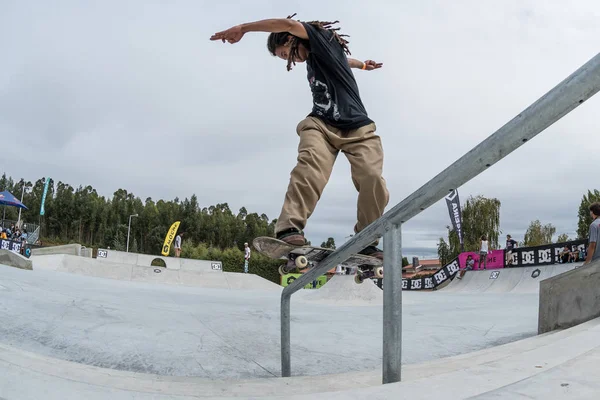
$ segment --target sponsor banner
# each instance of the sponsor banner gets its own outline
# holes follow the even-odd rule
[[[539,246],[518,248],[512,250],[511,258],[513,263],[512,267],[524,267],[534,265],[547,265],[560,263],[560,254],[566,245],[571,251],[585,251],[588,242],[587,238],[582,240],[579,240],[561,243],[557,243]]]
[[[31,249],[27,246],[23,246],[22,241],[14,241],[6,239],[0,239],[0,249],[5,250],[11,251],[15,253],[20,254],[28,258],[30,257],[31,253]]]
[[[281,284],[284,288],[285,287],[289,285],[295,280],[299,277],[303,275],[301,274],[295,274],[289,273],[291,274],[286,274],[281,277]],[[316,287],[313,287],[313,282],[311,282],[306,285],[305,285],[304,289],[313,289],[313,288],[317,289],[326,284],[327,282],[327,277],[325,275],[318,277],[316,280]]]
[[[46,177],[44,187],[41,203],[40,212],[40,216],[42,216],[45,214],[45,210],[44,206],[48,189],[49,184],[50,180],[50,177]]]
[[[454,231],[456,231],[458,235],[461,246],[461,251],[464,247],[464,240],[462,228],[462,216],[460,204],[459,197],[457,189],[454,189],[445,197],[450,217],[453,227]]]
[[[450,279],[453,279],[456,273],[461,269],[457,258],[447,265],[439,270],[433,275],[426,277],[410,279],[404,278],[402,282],[402,290],[430,290],[434,289],[438,286]]]
[[[504,250],[493,250],[487,254],[487,269],[496,269],[504,267]],[[482,261],[480,264],[480,257],[479,253],[473,252],[465,252],[458,255],[460,267],[462,269],[466,268],[466,261],[469,255],[475,260],[474,270],[478,270],[483,269],[484,264]]]
[[[170,247],[175,237],[180,224],[180,221],[175,221],[177,222],[173,223],[168,232],[165,238],[165,240],[162,249],[161,254],[165,256],[168,256],[170,251]]]

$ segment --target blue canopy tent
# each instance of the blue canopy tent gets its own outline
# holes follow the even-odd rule
[[[17,199],[14,195],[7,191],[2,191],[4,192],[0,192],[0,205],[5,205],[4,209],[3,220],[4,222],[5,216],[6,206],[11,206],[24,209],[28,209],[22,202]]]

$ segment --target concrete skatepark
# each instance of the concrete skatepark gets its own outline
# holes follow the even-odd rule
[[[5,323],[0,328],[0,397],[6,399],[106,399],[276,398],[309,399],[460,398],[514,398],[525,395],[529,398],[597,398],[600,388],[597,380],[600,357],[600,319],[592,319],[572,327],[538,335],[539,283],[543,279],[590,270],[577,264],[555,265],[487,271],[471,271],[439,291],[403,292],[403,382],[381,385],[382,291],[369,281],[356,286],[352,276],[335,276],[320,289],[301,291],[293,300],[292,360],[295,372],[291,378],[280,378],[279,303],[281,287],[252,274],[238,274],[209,269],[190,271],[164,268],[157,274],[155,268],[66,254],[32,255],[32,270],[0,266],[0,302]]]

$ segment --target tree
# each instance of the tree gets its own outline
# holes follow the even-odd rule
[[[524,237],[524,246],[528,247],[533,246],[537,246],[544,245],[552,243],[552,238],[555,232],[556,232],[556,228],[550,223],[543,226],[542,225],[539,220],[536,220],[531,222],[528,228]]]
[[[482,196],[474,197],[470,195],[462,209],[462,226],[464,245],[464,251],[479,251],[481,238],[484,234],[487,238],[490,249],[498,248],[499,229],[500,219],[500,210],[501,202],[495,198],[486,198]],[[448,226],[448,243],[442,237],[438,243],[438,257],[442,260],[448,262],[455,258],[461,251],[459,238],[457,233]]]
[[[589,234],[589,227],[592,222],[592,219],[590,215],[589,208],[590,205],[595,202],[600,202],[600,191],[596,189],[593,192],[589,190],[587,194],[583,196],[580,205],[578,212],[578,230],[577,228],[578,239],[587,239]]]
[[[336,249],[335,241],[334,238],[330,237],[324,242],[322,242],[320,247],[325,248]]]
[[[444,239],[445,238],[440,237],[438,244],[438,257],[440,260],[441,265],[445,266],[446,265],[450,262],[453,257],[451,257],[451,253],[450,248],[448,244]]]
[[[562,243],[570,241],[570,239],[569,237],[566,233],[562,233],[564,234],[559,235],[557,239],[556,243]]]

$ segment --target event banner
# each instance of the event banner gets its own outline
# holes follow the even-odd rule
[[[560,255],[566,245],[570,251],[577,251],[586,249],[588,241],[587,239],[573,241],[539,246],[519,248],[512,250],[512,255],[513,267],[521,267],[533,265],[542,265],[555,264],[560,262]]]
[[[5,239],[0,239],[0,249],[5,250],[11,251],[15,253],[21,254],[28,258],[30,258],[29,257],[31,253],[31,249],[27,246],[25,246],[23,253],[21,253],[22,247],[22,242],[18,241],[14,241]]]
[[[170,247],[175,237],[180,224],[180,221],[175,221],[177,222],[173,223],[168,232],[165,238],[165,240],[162,249],[161,254],[165,256],[168,256],[170,251]]]
[[[281,277],[281,286],[285,287],[291,284],[295,280],[303,274],[295,274],[289,273],[291,274],[286,274]],[[311,282],[305,285],[304,289],[314,289],[319,288],[327,283],[327,278],[324,274],[316,279],[316,286]]]
[[[487,269],[496,269],[504,267],[504,250],[493,250],[487,254]],[[458,255],[460,267],[462,269],[466,268],[466,261],[469,255],[473,258],[475,262],[473,270],[478,270],[483,269],[484,265],[479,259],[480,258],[479,253],[473,252],[465,252]]]
[[[402,282],[402,290],[428,290],[434,289],[446,281],[453,278],[454,276],[460,269],[458,258],[456,258],[450,263],[436,272],[435,274],[427,277],[408,279],[404,278]]]
[[[453,229],[456,231],[460,241],[461,249],[464,249],[464,240],[462,228],[462,216],[459,197],[457,189],[453,189],[450,194],[445,197],[451,221],[453,225]]]
[[[40,212],[40,216],[42,216],[45,214],[45,210],[44,206],[48,189],[50,180],[50,177],[46,177],[45,180],[44,188],[41,203]]]

